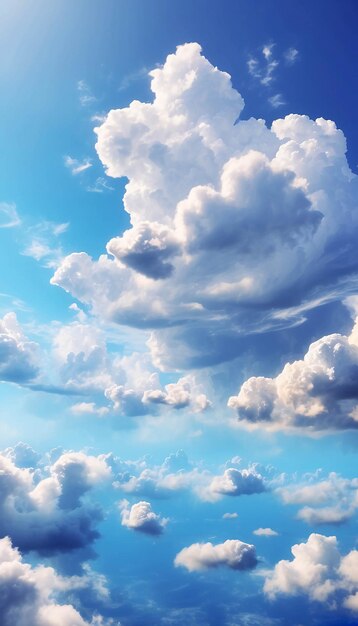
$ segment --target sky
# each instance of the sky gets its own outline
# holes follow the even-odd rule
[[[0,623],[5,626],[352,626],[358,622],[357,476],[358,424],[358,163],[357,4],[352,0],[221,0],[103,0],[3,0],[0,4],[1,157],[0,210],[0,393]]]

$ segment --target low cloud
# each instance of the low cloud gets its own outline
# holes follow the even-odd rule
[[[322,338],[311,344],[303,359],[292,363],[287,363],[281,373],[275,378],[253,377],[244,382],[238,394],[229,398],[228,406],[237,411],[240,422],[247,426],[252,426],[274,430],[278,429],[289,430],[314,431],[356,429],[358,425],[358,322],[349,336],[334,334]]]
[[[231,569],[244,571],[253,569],[257,564],[256,552],[254,546],[237,540],[227,540],[223,543],[214,545],[210,542],[206,543],[196,543],[181,550],[175,557],[175,566],[182,566],[191,572],[212,569],[224,566]]]
[[[336,537],[317,534],[311,534],[306,543],[296,544],[291,549],[293,560],[281,560],[266,578],[264,586],[264,592],[269,598],[274,599],[280,595],[294,596],[305,595],[311,600],[323,603],[330,602],[330,607],[334,607],[334,601],[354,611],[358,610],[356,601],[358,590],[358,578],[357,574],[358,558],[358,550],[352,550],[345,557],[340,554]]]
[[[122,525],[130,529],[151,535],[157,536],[162,534],[168,521],[167,519],[161,517],[153,511],[149,502],[141,501],[134,504],[130,507],[128,500],[122,500],[119,505],[121,513]]]

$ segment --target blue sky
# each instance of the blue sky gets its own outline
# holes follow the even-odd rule
[[[0,9],[0,64],[2,129],[0,219],[0,374],[2,399],[0,413],[0,551],[1,623],[5,626],[251,626],[354,625],[358,620],[357,539],[358,481],[356,474],[358,404],[357,168],[358,164],[356,41],[357,9],[355,1],[235,1],[52,0],[3,0]]]

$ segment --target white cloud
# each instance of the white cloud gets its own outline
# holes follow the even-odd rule
[[[272,600],[278,595],[307,595],[309,599],[324,603],[328,600],[334,598],[338,591],[345,594],[343,605],[353,610],[357,610],[356,599],[358,580],[357,576],[358,552],[354,549],[344,557],[340,554],[336,537],[332,536],[328,537],[320,534],[311,534],[306,543],[297,544],[292,547],[293,561],[283,560],[279,562],[265,580],[264,591]]]
[[[39,361],[38,348],[37,344],[28,340],[24,334],[17,320],[16,314],[12,312],[6,314],[0,321],[0,380],[22,384],[25,384],[35,379],[39,371]]]
[[[95,402],[79,402],[71,406],[71,412],[76,415],[97,415],[101,417],[109,413],[109,407],[103,407],[96,406]]]
[[[95,576],[77,576],[67,577],[59,576],[53,568],[40,565],[34,567],[23,561],[21,555],[17,549],[13,548],[9,537],[0,538],[0,592],[1,598],[0,617],[2,626],[55,626],[97,626],[108,624],[99,616],[94,616],[91,622],[84,620],[72,604],[57,604],[57,596],[66,594],[68,598],[76,589],[90,588],[95,581]],[[94,586],[91,593],[96,593]]]
[[[292,363],[287,363],[280,374],[275,378],[253,377],[244,382],[238,394],[229,398],[228,406],[238,412],[239,419],[244,425],[273,429],[300,429],[304,432],[356,428],[358,424],[357,416],[358,398],[358,336],[357,321],[350,335],[346,336],[337,333],[322,338],[311,344],[303,359]]]
[[[190,407],[197,412],[204,411],[210,407],[211,403],[203,392],[201,386],[197,384],[194,376],[190,375],[179,379],[176,383],[166,384],[164,390],[160,389],[154,389],[145,391],[143,395],[143,404],[162,404],[170,406],[176,409]]]
[[[70,170],[72,175],[77,175],[87,170],[91,167],[92,167],[92,162],[88,159],[81,161],[72,157],[68,155],[64,157],[64,162],[66,167]]]
[[[243,107],[243,99],[231,86],[230,77],[213,66],[201,55],[198,44],[186,44],[168,57],[164,65],[150,73],[154,103],[132,102],[129,107],[111,111],[97,130],[97,151],[109,177],[128,177],[123,205],[130,216],[131,228],[108,244],[112,256],[104,255],[94,261],[84,252],[71,254],[62,261],[51,281],[89,306],[94,314],[105,320],[153,331],[149,344],[156,365],[168,371],[206,366],[238,356],[242,334],[289,326],[301,319],[304,311],[317,306],[317,302],[335,300],[353,288],[357,281],[356,236],[358,218],[355,210],[357,179],[347,165],[345,137],[332,122],[293,114],[278,120],[268,129],[262,120],[237,120]],[[268,46],[263,55],[265,62],[273,63],[273,50]]]
[[[87,191],[89,192],[96,193],[102,193],[106,191],[114,191],[114,187],[113,187],[109,184],[107,179],[103,177],[97,177],[97,178],[94,184],[87,187]]]
[[[88,106],[92,104],[97,100],[95,96],[93,94],[89,86],[84,79],[78,81],[77,86],[77,92],[78,90],[80,104],[83,106]]]
[[[272,536],[278,536],[279,533],[272,529],[267,527],[268,528],[261,528],[261,527],[253,531],[253,534],[259,536],[271,537]]]
[[[257,494],[265,491],[266,487],[263,477],[252,468],[245,469],[227,468],[224,473],[213,478],[208,486],[203,487],[200,493],[203,499],[215,500],[223,496],[236,496]]]
[[[358,479],[346,479],[341,477],[335,473],[330,473],[328,477],[315,480],[313,476],[310,481],[279,488],[276,491],[285,504],[306,505],[301,507],[297,514],[298,518],[311,525],[334,524],[340,524],[346,521],[352,517],[358,507]]]
[[[296,48],[292,47],[290,47],[285,51],[284,56],[285,60],[288,65],[292,65],[293,64],[298,60],[299,56],[299,52]]]
[[[206,543],[196,543],[182,549],[175,557],[175,566],[180,566],[184,567],[190,572],[210,569],[224,566],[236,570],[248,570],[252,569],[256,566],[257,562],[255,547],[253,545],[245,543],[239,540],[227,540],[223,543],[214,545],[210,542]]]
[[[222,519],[236,519],[238,518],[238,514],[234,512],[235,513],[231,513],[227,512],[229,513],[224,513],[222,517],[224,518]]]
[[[268,98],[270,105],[274,108],[278,108],[286,104],[286,103],[281,93],[278,93]]]
[[[0,228],[12,228],[17,226],[21,224],[21,220],[18,214],[16,209],[16,205],[13,203],[0,202]]]
[[[168,521],[166,518],[162,518],[152,510],[150,503],[143,501],[137,502],[130,507],[128,500],[124,500],[119,503],[122,521],[122,525],[127,527],[127,528],[147,534],[156,536],[162,534]]]
[[[279,65],[279,61],[273,57],[273,49],[275,44],[271,43],[263,46],[261,50],[261,58],[254,57],[250,57],[247,63],[248,71],[252,77],[260,82],[263,86],[268,87],[275,78],[275,73]]]

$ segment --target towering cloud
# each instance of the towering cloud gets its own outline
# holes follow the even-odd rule
[[[238,354],[243,333],[277,328],[291,323],[301,311],[338,297],[356,283],[358,264],[355,252],[358,218],[356,210],[357,178],[350,170],[345,157],[346,145],[343,133],[330,121],[293,114],[277,120],[268,129],[262,119],[240,120],[244,100],[233,88],[228,74],[217,69],[203,56],[199,45],[192,43],[177,47],[176,53],[169,55],[163,66],[150,72],[153,103],[134,101],[126,108],[111,111],[97,130],[97,152],[110,177],[128,177],[123,205],[130,216],[131,228],[108,242],[107,253],[95,261],[84,252],[71,254],[62,261],[51,280],[91,307],[95,314],[118,323],[152,330],[149,347],[157,366],[168,369],[202,366],[234,358]]]

